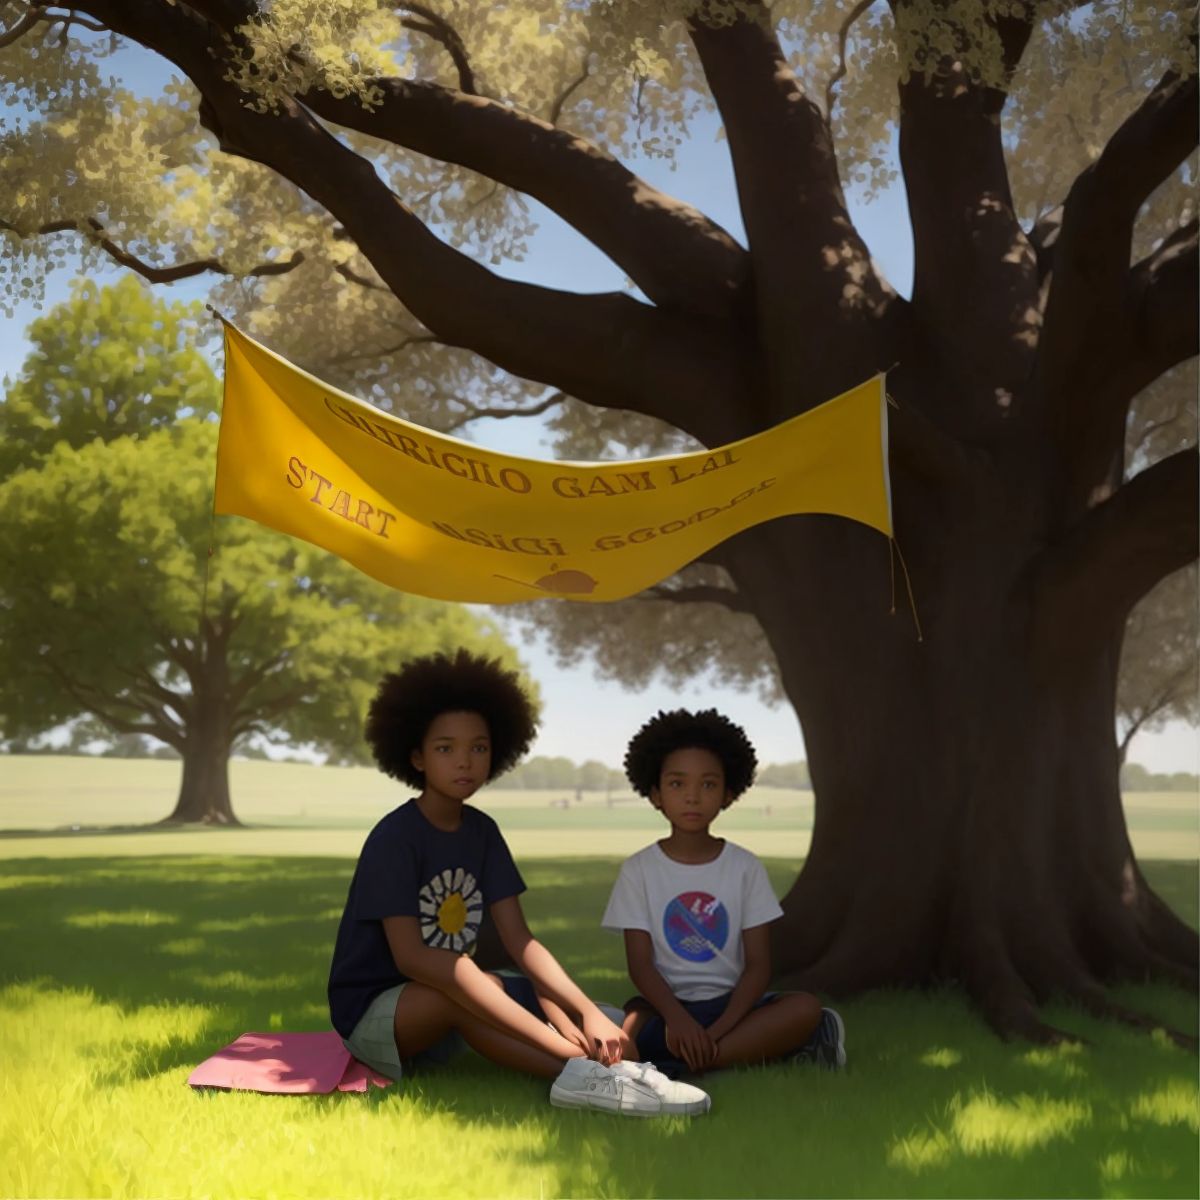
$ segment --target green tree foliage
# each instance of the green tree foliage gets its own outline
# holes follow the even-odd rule
[[[113,286],[101,287],[89,280],[75,282],[71,298],[32,323],[27,334],[32,346],[17,380],[8,383],[0,415],[0,479],[20,467],[43,461],[60,441],[79,448],[96,438],[107,441],[120,436],[139,437],[189,415],[204,417],[217,412],[220,387],[202,350],[212,322],[203,320],[201,306],[166,302],[131,274]]]
[[[0,618],[0,720],[6,733],[18,737],[89,713],[117,734],[144,734],[172,746],[185,760],[180,817],[220,820],[226,760],[235,741],[250,734],[314,746],[344,761],[361,758],[361,719],[378,676],[410,655],[467,644],[511,660],[509,648],[493,627],[462,608],[410,597],[381,586],[334,557],[234,517],[216,522],[217,553],[208,560],[210,499],[217,429],[193,418],[172,429],[74,448],[61,443],[40,467],[18,472],[0,486],[0,566],[5,580]],[[202,613],[205,561],[209,561],[207,607]]]
[[[378,675],[413,654],[469,644],[514,662],[512,653],[493,625],[458,607],[405,596],[383,587],[332,556],[237,518],[211,519],[219,381],[198,346],[204,336],[197,307],[165,303],[132,276],[112,288],[80,283],[71,298],[31,326],[32,353],[3,405],[5,469],[0,484],[0,727],[9,746],[22,746],[52,727],[71,721],[73,748],[106,737],[110,753],[146,752],[146,738],[184,758],[183,782],[176,816],[189,819],[232,820],[225,766],[231,750],[252,740],[307,744],[341,762],[363,761],[361,723]]]
[[[769,764],[758,771],[755,783],[760,786],[805,790],[811,787],[807,766],[803,760],[780,764]]]
[[[173,429],[76,448],[61,444],[41,467],[16,473],[0,489],[0,559],[7,580],[0,614],[1,710],[5,731],[20,736],[89,712],[118,734],[145,733],[174,747],[187,760],[193,752],[227,756],[233,741],[250,733],[313,745],[344,759],[360,756],[362,715],[378,674],[411,654],[470,643],[511,658],[500,635],[463,609],[397,594],[326,554],[236,518],[218,520],[205,616],[201,612],[216,428],[191,419]]]
[[[1200,664],[1197,652],[1197,636],[1200,612],[1197,570],[1195,564],[1161,582],[1133,612],[1128,620],[1122,654],[1118,693],[1118,719],[1119,751],[1123,760],[1136,733],[1160,729],[1170,719],[1182,719],[1195,726],[1200,715]]]
[[[577,787],[585,792],[600,792],[607,790],[609,775],[609,769],[603,764],[595,760],[586,760],[579,768],[577,778]]]
[[[1200,776],[1190,772],[1159,773],[1151,772],[1140,763],[1125,763],[1121,770],[1121,784],[1124,792],[1170,792],[1195,793],[1200,792]]]

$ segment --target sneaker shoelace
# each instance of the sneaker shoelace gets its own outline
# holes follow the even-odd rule
[[[624,1092],[629,1084],[641,1083],[657,1100],[657,1095],[649,1083],[643,1080],[644,1072],[639,1071],[636,1079],[607,1072],[603,1074],[597,1072],[588,1077],[587,1090],[615,1096],[617,1102],[618,1112],[624,1106]]]

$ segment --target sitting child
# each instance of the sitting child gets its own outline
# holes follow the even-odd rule
[[[385,676],[370,707],[366,735],[381,771],[418,789],[420,793],[384,817],[366,838],[351,882],[334,949],[328,991],[332,1023],[353,1055],[382,1074],[398,1080],[404,1059],[444,1057],[459,1038],[496,1064],[555,1080],[549,1097],[556,1106],[599,1108],[632,1116],[707,1112],[710,1098],[697,1088],[671,1081],[637,1058],[627,1035],[596,1008],[527,927],[518,896],[526,888],[495,821],[466,802],[488,780],[512,767],[529,746],[536,729],[535,711],[514,673],[492,661],[461,652],[413,660],[399,673]],[[525,977],[505,978],[482,971],[470,958],[486,908],[505,948]]]
[[[625,1031],[635,1040],[639,1055],[669,1072],[703,1070],[788,1056],[838,1068],[846,1063],[842,1019],[807,993],[767,993],[771,973],[768,924],[783,915],[760,861],[750,852],[710,833],[710,824],[752,783],[757,757],[743,730],[715,711],[658,713],[631,739],[624,762],[633,790],[650,799],[671,824],[671,834],[632,856],[623,864],[603,918],[604,927],[624,932],[628,972],[640,994],[626,1004]]]

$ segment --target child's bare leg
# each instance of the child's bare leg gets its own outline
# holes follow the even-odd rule
[[[654,1014],[653,1010],[636,1008],[625,1014],[622,1024],[622,1029],[636,1046],[636,1036]]]
[[[489,1024],[461,1007],[439,990],[417,982],[409,982],[398,998],[394,1020],[394,1034],[400,1058],[409,1058],[434,1045],[453,1030],[458,1030],[470,1046],[485,1057],[499,1065],[552,1079],[558,1075],[566,1058],[581,1056],[582,1052],[547,1026],[538,1044],[534,1045]]]
[[[622,1030],[631,1040],[633,1052],[629,1057],[636,1061],[637,1052],[636,1041],[637,1035],[651,1018],[658,1014],[642,997],[637,997],[626,1011],[622,1024]]]
[[[464,1011],[464,1021],[457,1027],[468,1044],[479,1054],[502,1067],[553,1080],[561,1073],[566,1057],[584,1057],[579,1047],[572,1046],[563,1039],[564,1053],[558,1056],[540,1048],[535,1047],[500,1030]]]
[[[774,1002],[751,1011],[729,1032],[718,1043],[714,1068],[740,1063],[757,1062],[777,1057],[799,1048],[808,1039],[820,1020],[821,1006],[815,997],[806,993],[782,993]]]

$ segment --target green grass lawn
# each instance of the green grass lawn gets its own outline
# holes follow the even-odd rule
[[[143,854],[357,855],[367,829],[407,795],[402,787],[371,768],[332,768],[301,764],[235,761],[230,765],[234,810],[250,828],[231,830],[197,828],[130,832],[121,828],[158,821],[171,812],[180,781],[178,762],[57,756],[0,756],[0,858]],[[478,803],[496,815],[518,857],[627,856],[661,833],[663,823],[647,802],[627,791],[614,793],[611,807],[602,794],[585,794],[579,804],[568,791],[507,791],[501,782],[481,792]],[[814,812],[811,792],[753,787],[720,819],[719,830],[759,855],[798,859],[807,853]],[[1125,796],[1126,817],[1136,853],[1146,859],[1200,860],[1200,804],[1195,793],[1144,793]],[[567,798],[566,809],[551,804]]]
[[[192,1093],[183,1082],[194,1063],[245,1030],[325,1028],[324,981],[335,927],[353,863],[348,858],[160,856],[156,837],[141,838],[142,857],[113,856],[101,839],[88,839],[93,857],[22,858],[0,861],[0,1195],[13,1197],[806,1196],[1196,1196],[1199,1185],[1196,1059],[1159,1036],[1140,1035],[1061,1008],[1050,1019],[1089,1038],[1089,1045],[1052,1051],[999,1042],[953,994],[875,993],[841,1006],[848,1028],[849,1071],[836,1075],[795,1067],[757,1069],[712,1076],[710,1116],[638,1122],[550,1108],[545,1083],[506,1075],[475,1057],[370,1094],[304,1098]],[[536,931],[593,996],[619,1002],[628,992],[618,939],[597,929],[616,859],[576,858],[522,862],[531,889],[525,906]],[[1155,861],[1146,872],[1177,910],[1196,922],[1197,864]],[[1121,997],[1179,1027],[1196,1028],[1195,1000],[1174,988],[1125,988]],[[795,877],[795,860],[770,859],[771,880],[780,891]]]

